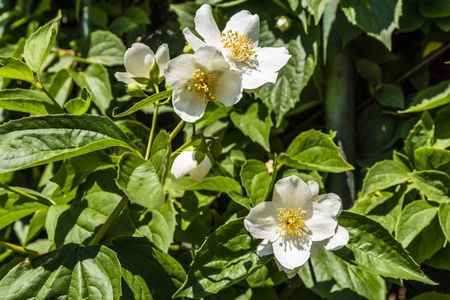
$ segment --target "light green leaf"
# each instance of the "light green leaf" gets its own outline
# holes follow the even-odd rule
[[[230,222],[220,227],[208,237],[198,251],[196,251],[195,256],[189,268],[188,276],[182,287],[176,293],[173,297],[188,297],[198,299],[210,294],[214,294],[225,288],[230,286],[243,279],[262,266],[259,258],[255,251],[255,242],[247,232],[243,225],[243,219],[241,218]]]
[[[399,19],[402,13],[402,0],[343,0],[341,2],[341,6],[349,22],[357,26],[363,30],[369,35],[379,40],[390,50],[391,48],[391,36],[394,30],[399,27]]]
[[[62,110],[43,92],[39,90],[19,89],[6,89],[4,90],[0,90],[0,107],[9,110],[23,112],[33,114],[41,115],[53,113],[58,113]]]
[[[309,13],[314,16],[315,24],[319,24],[322,15],[324,11],[326,6],[328,5],[331,0],[302,0],[302,6],[306,8]]]
[[[73,245],[65,245],[60,249],[25,261],[13,268],[0,282],[0,298],[5,300],[38,299],[59,299],[63,298],[74,299],[119,299],[121,295],[121,275],[120,265],[116,253],[105,246],[94,246],[86,247]]]
[[[126,49],[122,41],[114,34],[108,31],[98,30],[90,34],[90,44],[91,46],[88,53],[87,61],[91,63],[95,63],[104,65],[108,66],[123,65],[124,55]]]
[[[117,118],[127,116],[149,105],[153,104],[153,103],[161,100],[166,99],[172,96],[172,92],[173,91],[169,90],[167,91],[159,92],[141,100],[132,106],[132,107],[125,111],[121,113],[116,114],[116,109],[113,110],[113,116]]]
[[[338,173],[353,169],[353,167],[344,160],[339,153],[339,148],[334,143],[330,136],[319,131],[313,130],[308,130],[310,131],[303,132],[294,139],[288,147],[286,153],[282,153],[279,158],[279,161],[284,164],[294,168],[306,170],[314,170]]]
[[[235,192],[241,195],[242,191],[241,185],[235,180],[231,178],[223,176],[213,176],[204,178],[198,182],[194,181],[189,177],[183,177],[176,180],[172,180],[170,184],[171,187],[180,189],[185,190],[198,190],[215,191],[225,193],[230,193]]]
[[[45,220],[47,215],[48,209],[48,207],[43,207],[35,212],[32,218],[30,219],[29,226],[25,240],[24,244],[28,244],[30,240],[34,238],[42,229],[45,225]]]
[[[411,178],[414,182],[410,186],[417,189],[421,192],[420,193],[426,196],[430,200],[438,202],[450,202],[449,187],[450,189],[450,176],[444,172],[428,170],[429,171],[421,171],[410,173]]]
[[[269,114],[265,116],[263,121],[259,116],[260,112],[259,103],[253,103],[248,109],[245,114],[240,114],[233,111],[230,116],[232,121],[236,127],[240,130],[253,141],[257,143],[263,147],[267,152],[270,152],[270,145],[269,141],[271,126],[272,128],[272,122]]]
[[[25,201],[15,194],[7,194],[4,190],[0,190],[0,199],[2,204],[0,208],[0,230],[11,224],[27,216],[32,214],[37,211],[46,207],[46,206],[38,202],[30,201]]]
[[[153,165],[158,173],[160,182],[164,183],[166,179],[169,166],[171,151],[172,151],[171,147],[170,136],[165,130],[161,130],[154,139],[151,150],[150,161]]]
[[[404,94],[402,89],[399,85],[391,84],[383,84],[376,92],[376,100],[381,104],[384,106],[394,108],[403,108],[404,106]]]
[[[11,121],[0,126],[0,173],[23,169],[84,154],[105,148],[117,146],[124,147],[136,152],[133,144],[129,139],[110,119],[106,117],[87,115],[77,116],[71,115],[32,117]]]
[[[442,229],[448,241],[450,241],[450,203],[441,203],[439,209],[438,213],[439,217],[439,221]]]
[[[425,146],[418,148],[414,151],[415,164],[418,170],[440,170],[445,172],[450,173],[450,151],[448,150],[439,149]]]
[[[52,79],[48,87],[47,86],[48,91],[56,101],[61,106],[65,103],[70,94],[72,90],[73,84],[72,78],[69,71],[66,69],[61,69],[53,75]]]
[[[420,201],[415,201],[409,204],[403,209],[401,213],[400,218],[397,224],[396,234],[396,238],[400,241],[403,247],[407,247],[412,241],[424,228],[428,226],[437,214],[438,208],[430,205],[425,200],[418,200]]]
[[[272,177],[269,173],[266,166],[263,162],[256,160],[252,159],[247,161],[242,165],[240,173],[241,180],[253,207],[265,200],[269,191]]]
[[[8,78],[12,79],[23,80],[34,84],[34,77],[31,69],[21,60],[17,58],[11,57],[0,57],[0,77]]]
[[[424,228],[412,242],[408,245],[407,249],[410,254],[416,262],[421,263],[431,258],[441,250],[445,246],[446,242],[446,238],[442,230],[437,217],[435,217],[428,226]]]
[[[131,153],[125,153],[119,161],[119,166],[117,184],[120,189],[126,193],[131,203],[135,203],[147,208],[159,208],[164,202],[165,198],[162,185],[161,184],[157,173],[151,162],[144,160],[136,155]]]
[[[54,45],[58,33],[59,25],[61,18],[61,13],[59,10],[57,17],[46,24],[44,26],[40,27],[28,37],[25,43],[24,50],[24,55],[26,63],[37,73],[40,74],[42,66],[47,57],[50,53]]]
[[[87,89],[83,89],[81,93],[80,97],[75,98],[71,99],[64,104],[64,108],[68,113],[77,115],[81,115],[87,112],[89,109],[91,102],[92,96]]]
[[[362,190],[362,195],[365,196],[374,192],[383,190],[388,188],[392,186],[398,185],[407,181],[408,179],[408,173],[410,170],[402,163],[398,161],[390,160],[386,160],[384,161],[378,162],[369,169],[364,179]]]
[[[412,159],[414,158],[414,151],[418,148],[424,146],[432,146],[434,142],[434,137],[435,127],[432,119],[428,112],[424,112],[420,120],[419,120],[415,125],[406,138],[404,148],[409,157]]]
[[[420,270],[419,266],[409,255],[399,242],[394,239],[385,228],[378,223],[364,216],[348,212],[343,212],[339,218],[340,225],[345,227],[349,232],[350,236],[350,240],[347,246],[354,254],[356,264],[366,271],[379,275],[387,277],[420,281],[429,284],[436,284],[431,280]]]
[[[405,110],[399,111],[399,113],[410,113],[423,111],[428,110],[450,103],[450,80],[448,80],[422,90],[416,95],[412,102],[414,104]]]

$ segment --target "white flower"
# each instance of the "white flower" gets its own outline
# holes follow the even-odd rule
[[[245,219],[244,224],[246,228],[254,238],[264,239],[257,250],[260,256],[274,254],[277,265],[290,276],[295,275],[297,269],[309,260],[312,245],[319,241],[333,249],[333,238],[339,240],[336,244],[342,244],[342,240],[338,238],[341,234],[336,218],[341,210],[341,199],[335,194],[318,195],[319,188],[317,183],[313,181],[305,182],[296,176],[290,176],[280,180],[275,184],[272,202],[263,202],[251,209],[249,214]]]
[[[156,54],[146,45],[142,43],[135,43],[128,49],[127,49],[124,55],[124,65],[127,72],[116,72],[115,76],[117,80],[129,84],[136,83],[144,88],[145,84],[140,83],[133,78],[150,78],[150,73],[155,63],[155,61],[159,69],[159,75],[164,77],[164,70],[166,65],[170,59],[168,46],[166,44],[162,44],[157,50]]]
[[[287,63],[291,56],[285,47],[258,47],[260,31],[259,15],[253,15],[249,12],[244,10],[237,13],[230,18],[222,32],[218,28],[213,16],[211,7],[205,3],[197,11],[195,17],[195,31],[204,39],[202,40],[196,36],[187,28],[183,30],[186,39],[195,52],[204,45],[211,45],[219,48],[233,67],[239,70],[243,73],[243,88],[252,90],[257,88],[268,82],[274,83],[277,79],[278,71]]]
[[[242,77],[240,72],[236,70],[230,70],[230,66],[218,49],[214,47],[207,46],[201,48],[194,54],[183,54],[171,60],[167,65],[165,71],[166,83],[173,89],[172,102],[174,107],[174,111],[186,122],[194,122],[201,118],[205,112],[206,106],[209,101],[217,100],[226,106],[230,106],[238,102],[242,96]]]
[[[171,172],[175,178],[179,178],[189,174],[194,181],[199,181],[206,176],[210,169],[212,165],[208,155],[205,155],[204,159],[198,164],[195,158],[195,151],[184,151],[178,155],[175,159],[172,165]]]

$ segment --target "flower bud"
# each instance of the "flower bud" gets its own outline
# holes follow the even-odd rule
[[[282,17],[278,17],[276,21],[276,26],[281,32],[285,32],[285,31],[289,30],[292,24],[292,20],[287,16],[280,16]]]
[[[172,175],[176,178],[180,178],[188,174],[189,174],[194,181],[199,181],[205,177],[211,168],[212,165],[208,155],[205,155],[202,161],[199,163],[196,161],[195,156],[196,152],[191,150],[187,151],[184,151],[177,156],[174,161],[172,165],[171,171]]]
[[[141,85],[140,85],[137,83],[131,83],[127,85],[127,92],[130,96],[135,97],[145,97],[146,95],[142,90]]]

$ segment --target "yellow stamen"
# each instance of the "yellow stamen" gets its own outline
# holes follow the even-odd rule
[[[231,56],[234,60],[239,61],[246,61],[250,60],[253,56],[256,57],[255,50],[253,50],[253,43],[251,39],[246,36],[242,35],[237,32],[230,30],[226,32],[221,32],[221,40],[223,47],[231,50]]]
[[[193,76],[188,82],[186,88],[191,91],[195,93],[199,96],[206,101],[214,100],[214,87],[216,83],[218,78],[216,74],[212,73],[208,73],[201,70],[197,68],[194,72]]]
[[[288,208],[290,209],[282,208],[278,208],[278,225],[277,234],[283,237],[293,237],[298,238],[303,236],[307,234],[307,230],[305,222],[306,211],[298,208]]]

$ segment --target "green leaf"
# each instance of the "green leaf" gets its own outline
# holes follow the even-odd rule
[[[131,203],[135,203],[147,208],[156,208],[161,206],[164,202],[165,197],[164,192],[157,173],[154,167],[150,161],[143,160],[143,159],[132,153],[125,153],[119,161],[119,166],[117,184],[120,189],[126,193]]]
[[[73,83],[70,73],[67,69],[62,69],[54,74],[50,83],[47,88],[49,92],[59,105],[63,105],[66,101],[72,91]]]
[[[403,108],[404,106],[404,96],[402,88],[398,85],[392,84],[383,84],[376,92],[376,100],[381,104],[384,106],[394,108]]]
[[[399,113],[408,113],[419,112],[432,109],[446,104],[450,102],[450,80],[448,80],[422,90],[416,95],[412,102],[414,104],[405,110],[399,111]]]
[[[75,98],[71,99],[64,104],[64,108],[68,113],[77,115],[81,115],[87,112],[89,109],[91,102],[92,96],[87,89],[83,89],[81,93],[80,97]]]
[[[127,237],[117,239],[113,241],[113,249],[116,251],[122,267],[124,280],[133,292],[134,299],[141,299],[143,300],[150,299],[171,299],[171,297],[186,279],[186,272],[176,259],[156,248],[147,240],[142,238],[131,238]]]
[[[431,258],[439,252],[445,246],[446,242],[446,238],[441,228],[439,223],[438,218],[435,217],[428,226],[423,229],[414,240],[408,245],[407,249],[410,254],[416,262],[421,263]]]
[[[406,138],[404,148],[409,157],[412,159],[414,158],[414,151],[418,148],[424,146],[432,146],[434,142],[434,137],[435,127],[432,118],[426,111],[415,125]]]
[[[153,142],[151,150],[150,161],[153,165],[158,173],[160,182],[164,183],[166,179],[170,161],[169,159],[172,151],[171,147],[170,136],[165,130],[161,130],[155,138]]]
[[[43,92],[39,90],[19,89],[7,89],[3,90],[0,90],[0,107],[9,110],[22,112],[39,115],[42,115],[61,112],[61,109],[55,105],[53,101]]]
[[[407,181],[409,177],[408,176],[409,169],[402,163],[398,161],[390,160],[386,160],[384,161],[378,162],[369,169],[364,179],[362,190],[362,196],[366,196],[374,192],[383,190],[388,188],[392,186],[398,185]]]
[[[196,190],[215,191],[225,193],[231,193],[235,192],[241,195],[242,191],[241,185],[235,180],[231,178],[223,176],[213,176],[204,178],[198,182],[194,181],[189,177],[184,177],[174,180],[170,182],[171,187],[183,190]]]
[[[419,266],[409,255],[399,242],[394,239],[385,228],[378,223],[364,216],[348,212],[343,212],[339,218],[339,223],[349,231],[350,236],[350,240],[347,246],[353,253],[358,266],[369,272],[379,275],[387,277],[420,281],[429,284],[436,284],[431,280],[420,270]]]
[[[412,298],[409,299],[411,300],[431,300],[429,299],[438,300],[450,300],[450,295],[438,292],[432,291],[428,292],[426,292],[422,294],[416,296]]]
[[[254,142],[258,143],[260,145],[268,152],[270,152],[270,142],[269,144],[270,131],[272,126],[272,122],[269,114],[264,117],[260,117],[260,109],[258,103],[253,103],[248,109],[245,114],[241,114],[234,112],[231,113],[230,117],[235,126]]]
[[[28,37],[25,43],[24,50],[24,55],[26,63],[37,73],[40,74],[41,72],[41,68],[48,55],[49,55],[54,45],[58,33],[59,25],[61,18],[61,13],[59,10],[57,17],[46,24],[44,26],[40,27]]]
[[[400,218],[397,224],[396,234],[396,238],[400,241],[403,247],[407,247],[412,241],[424,228],[428,226],[437,214],[438,208],[430,205],[425,200],[418,200],[420,201],[415,201],[409,204],[403,209],[401,213]]]
[[[27,216],[32,214],[46,206],[40,203],[32,201],[25,201],[18,196],[14,194],[8,195],[4,190],[0,190],[0,199],[1,203],[0,212],[0,230],[11,224]]]
[[[364,79],[370,83],[377,83],[382,80],[381,79],[381,69],[378,64],[370,60],[366,59],[360,59],[358,58],[355,60],[356,64],[356,69],[359,75],[364,78]]]
[[[7,300],[34,299],[59,299],[63,298],[76,299],[119,299],[121,295],[120,265],[115,252],[104,246],[97,246],[84,247],[71,244],[64,246],[56,251],[27,260],[14,267],[0,282],[0,298]]]
[[[195,256],[189,268],[188,276],[182,287],[176,293],[173,297],[189,297],[197,299],[210,294],[214,294],[230,286],[243,279],[262,266],[259,258],[255,251],[255,242],[247,232],[243,225],[243,219],[241,218],[230,222],[220,227],[208,237],[198,251],[196,251]]]
[[[91,46],[88,53],[87,61],[91,63],[95,63],[104,65],[108,66],[123,65],[124,55],[126,49],[121,39],[114,34],[108,31],[98,30],[90,34],[90,44]]]
[[[172,96],[172,91],[170,90],[166,90],[168,91],[159,92],[141,100],[132,106],[132,107],[125,111],[121,113],[116,114],[116,109],[113,110],[113,116],[117,118],[127,116],[149,105],[161,100],[166,99]]]
[[[450,241],[450,203],[441,203],[439,207],[438,216],[439,214],[439,220],[442,230],[444,233],[448,241]]]
[[[116,146],[124,147],[136,152],[133,144],[129,139],[110,119],[106,117],[87,115],[78,116],[70,115],[54,115],[52,116],[31,117],[11,121],[0,126],[0,173],[23,169],[84,154],[98,150]]]
[[[330,0],[302,0],[302,6],[306,8],[310,14],[314,16],[315,24],[315,25],[319,24],[322,15],[324,11],[326,6],[332,1]]]
[[[440,171],[435,171],[430,170],[426,171],[421,171],[409,173],[413,182],[410,187],[417,189],[430,200],[438,202],[450,202],[449,187],[450,189],[450,176],[445,173]]]
[[[359,27],[369,35],[379,40],[390,50],[391,48],[391,36],[394,30],[399,27],[399,19],[402,13],[402,0],[344,0],[340,2],[342,9],[350,23]]]
[[[0,77],[21,80],[29,82],[34,84],[34,77],[31,69],[20,59],[12,57],[0,57]]]
[[[450,16],[450,8],[448,2],[445,0],[427,0],[425,1],[421,1],[419,2],[419,6],[420,12],[423,16],[431,18],[439,18],[446,17]]]
[[[445,172],[450,173],[450,151],[448,150],[439,149],[425,146],[419,148],[414,151],[415,164],[418,170],[440,170]]]
[[[303,132],[294,139],[288,147],[286,153],[282,153],[279,158],[280,162],[294,168],[308,170],[314,170],[337,173],[351,170],[354,168],[344,160],[339,153],[339,148],[334,143],[330,136],[319,131],[313,130],[308,130],[310,131]]]
[[[269,173],[266,166],[263,162],[256,160],[252,159],[247,161],[242,165],[240,173],[241,180],[253,207],[265,200],[269,192],[272,177]]]

